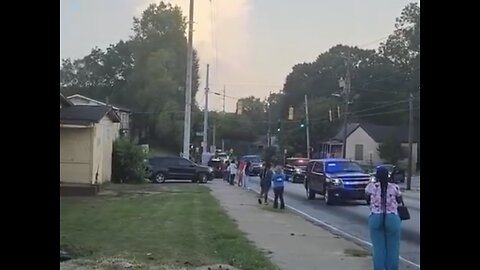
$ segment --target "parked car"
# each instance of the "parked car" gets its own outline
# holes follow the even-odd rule
[[[346,200],[366,200],[365,193],[365,189],[370,181],[370,175],[364,172],[360,165],[353,161],[344,159],[318,159],[314,160],[310,160],[308,164],[306,176],[304,184],[306,192],[307,199],[311,200],[314,199],[316,194],[320,194],[324,196],[326,204],[331,205]]]
[[[218,152],[215,154],[216,158],[218,158],[224,163],[230,159],[230,157],[227,153],[223,152]]]
[[[173,179],[178,180],[190,180],[194,182],[206,183],[214,178],[213,169],[207,166],[199,165],[185,158],[172,156],[163,156],[161,157],[152,157],[147,160],[147,166],[150,180],[155,183],[163,183],[167,180]]]
[[[260,175],[261,172],[263,168],[263,164],[260,156],[258,155],[244,155],[246,156],[242,156],[240,160],[243,160],[247,162],[250,162],[251,164],[248,172],[245,173],[249,175],[250,176],[255,176]]]
[[[376,174],[376,170],[381,167],[385,168],[387,169],[389,173],[389,177],[391,182],[396,184],[405,182],[405,170],[402,169],[395,165],[391,164],[383,164],[374,168],[373,172],[371,174],[371,180],[375,182],[375,178],[374,175]]]
[[[284,169],[287,179],[287,181],[292,181],[292,183],[303,183],[305,179],[307,164],[308,166],[309,158],[293,157],[292,158],[288,158],[286,159],[286,163]]]
[[[219,158],[211,158],[209,162],[208,161],[208,166],[213,169],[213,173],[215,178],[223,178],[223,173],[225,165],[225,163]]]

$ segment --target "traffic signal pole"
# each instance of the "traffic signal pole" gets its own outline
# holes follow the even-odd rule
[[[306,94],[305,97],[305,106],[306,128],[306,134],[307,152],[307,158],[310,159],[310,145],[309,128],[309,122],[308,105],[308,99]]]

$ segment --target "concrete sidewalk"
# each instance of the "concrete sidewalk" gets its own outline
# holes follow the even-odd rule
[[[324,269],[333,270],[369,270],[373,268],[369,252],[361,247],[327,231],[286,210],[273,210],[272,203],[268,206],[258,205],[256,193],[246,191],[236,186],[231,186],[220,180],[214,180],[208,185],[211,189],[213,194],[236,222],[241,230],[246,233],[248,239],[254,242],[256,246],[270,253],[272,261],[283,270],[291,270],[295,269],[310,270]]]

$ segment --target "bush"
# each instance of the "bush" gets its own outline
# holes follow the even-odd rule
[[[143,182],[146,176],[146,173],[144,161],[146,157],[146,155],[143,151],[142,147],[129,140],[124,138],[120,138],[115,141],[113,146],[112,169],[112,182],[117,183],[139,183]]]

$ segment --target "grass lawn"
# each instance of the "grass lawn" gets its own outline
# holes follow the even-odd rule
[[[118,257],[135,260],[145,265],[157,265],[198,266],[219,263],[230,264],[241,269],[277,269],[274,265],[257,249],[248,241],[210,193],[208,187],[196,184],[170,183],[162,185],[143,184],[139,185],[110,185],[105,189],[111,193],[94,197],[85,197],[79,198],[67,197],[61,198],[61,247],[73,253],[77,257],[95,260],[101,258]]]

